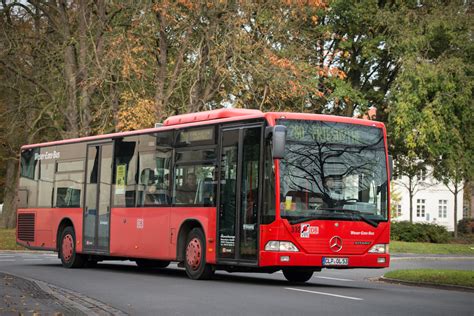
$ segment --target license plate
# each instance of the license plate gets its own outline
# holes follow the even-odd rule
[[[325,266],[347,266],[349,263],[349,258],[341,258],[327,257],[323,257],[322,265]]]

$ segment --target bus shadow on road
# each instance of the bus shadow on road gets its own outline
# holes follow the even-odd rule
[[[217,273],[212,280],[219,282],[247,284],[256,285],[279,286],[296,286],[300,288],[314,288],[312,289],[318,288],[351,289],[367,289],[364,287],[345,285],[330,284],[321,282],[318,280],[313,279],[305,283],[301,283],[289,282],[283,279],[278,279],[263,277],[266,276],[276,276],[276,274],[271,274],[267,275],[263,274],[253,276],[230,274],[225,274]]]
[[[314,289],[330,288],[339,289],[370,289],[370,287],[364,287],[341,284],[342,285],[325,283],[318,279],[313,279],[305,283],[295,283],[289,282],[283,279],[278,279],[278,273],[270,274],[266,274],[244,275],[240,273],[233,274],[222,271],[217,271],[215,275],[210,280],[204,281],[191,281],[194,282],[218,282],[233,283],[264,286],[298,286],[299,288]],[[158,269],[160,268],[142,268],[132,265],[105,263],[100,263],[93,267],[84,268],[88,270],[94,270],[104,272],[108,271],[113,272],[117,272],[129,274],[133,274],[148,275],[152,277],[178,278],[190,281],[188,278],[184,269],[173,267]],[[57,264],[52,264],[48,266],[52,266],[57,267]]]

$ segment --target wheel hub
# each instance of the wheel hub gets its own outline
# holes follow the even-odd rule
[[[67,262],[69,262],[72,257],[73,253],[73,239],[71,235],[69,234],[68,234],[64,236],[62,242],[62,253],[63,259]]]
[[[193,270],[197,270],[199,268],[201,261],[201,253],[202,253],[200,240],[196,238],[194,238],[188,243],[186,251],[186,258],[188,266]]]

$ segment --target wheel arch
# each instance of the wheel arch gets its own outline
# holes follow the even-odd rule
[[[186,245],[186,239],[190,231],[195,228],[200,228],[202,231],[204,235],[205,241],[203,242],[206,242],[206,232],[203,225],[202,224],[199,220],[195,219],[186,219],[181,225],[178,234],[177,238],[176,259],[178,262],[184,261],[184,250]]]

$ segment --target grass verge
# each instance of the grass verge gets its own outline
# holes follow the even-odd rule
[[[26,248],[20,246],[16,244],[16,240],[15,229],[0,229],[0,250],[22,250]]]
[[[385,274],[384,277],[403,281],[416,282],[428,283],[442,285],[450,285],[470,287],[474,287],[474,271],[454,270],[445,270],[423,269],[415,269],[411,270],[399,270],[391,271]]]
[[[390,253],[404,253],[427,254],[444,254],[467,255],[474,255],[474,244],[436,244],[432,243],[410,242],[390,241]]]

